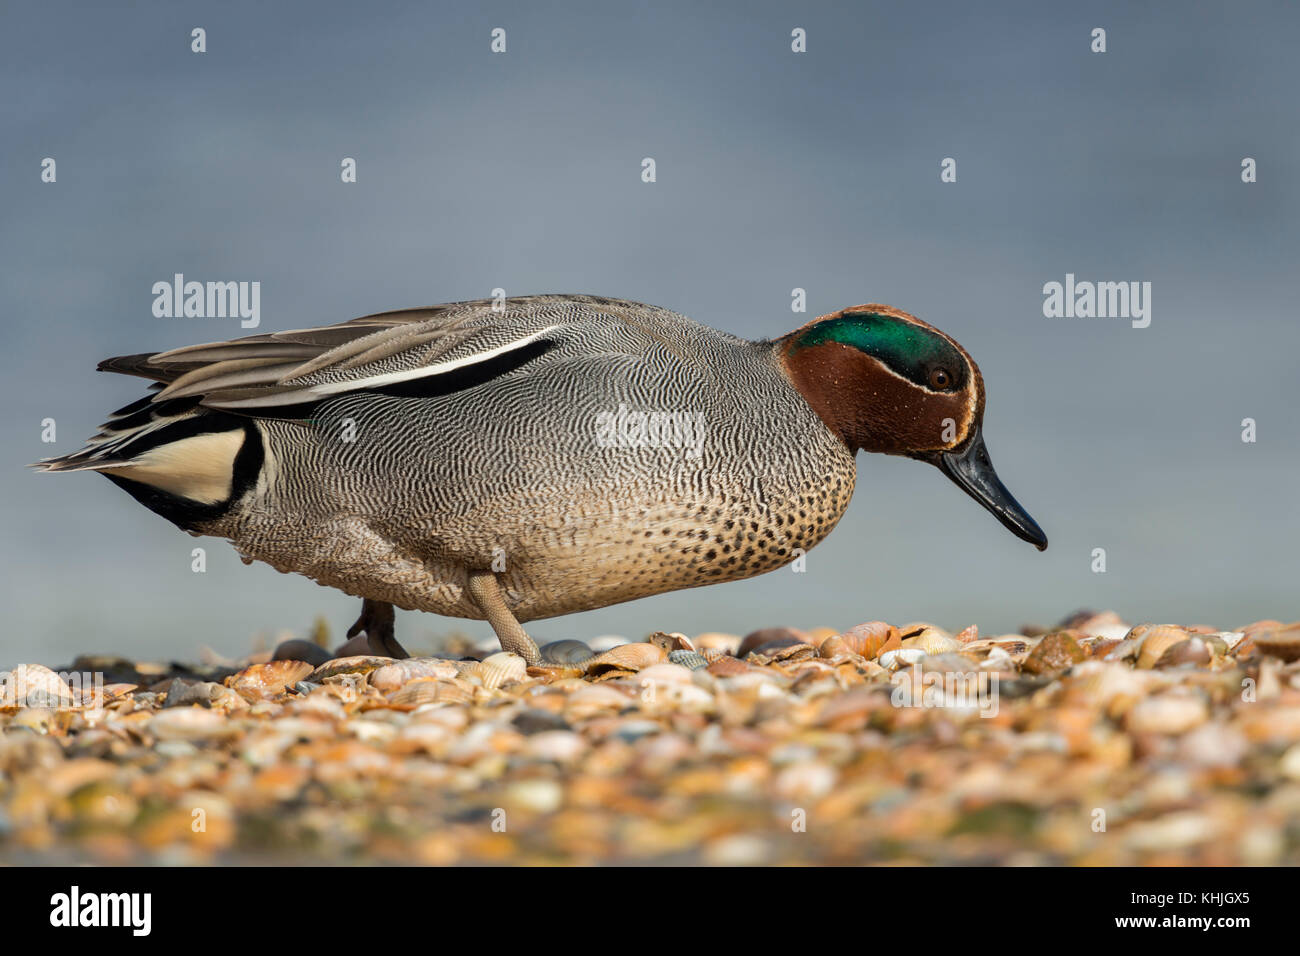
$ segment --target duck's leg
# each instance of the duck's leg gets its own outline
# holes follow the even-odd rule
[[[491,571],[476,571],[469,571],[468,590],[498,637],[502,649],[520,655],[531,665],[539,664],[540,658],[539,649],[505,604],[495,573]]]
[[[360,616],[347,632],[347,637],[352,638],[364,631],[372,654],[400,659],[408,659],[409,655],[396,640],[394,633],[395,610],[392,604],[363,598],[363,608]]]

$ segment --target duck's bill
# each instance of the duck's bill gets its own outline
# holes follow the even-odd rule
[[[987,509],[1011,532],[1043,551],[1047,548],[1048,540],[1041,528],[1016,500],[999,479],[990,460],[980,429],[977,427],[973,436],[960,451],[944,452],[939,457],[937,463],[941,470],[960,487]]]

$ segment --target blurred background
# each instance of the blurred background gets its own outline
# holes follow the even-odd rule
[[[1300,335],[1296,312],[1300,128],[1295,121],[1297,7],[1289,4],[1101,3],[1071,12],[1035,4],[657,3],[565,3],[6,4],[0,36],[0,155],[1,451],[0,662],[65,663],[79,651],[193,659],[203,644],[231,657],[324,615],[340,640],[360,601],[259,564],[246,568],[224,541],[191,539],[95,474],[35,475],[24,464],[77,448],[109,411],[140,396],[142,381],[94,373],[99,358],[244,335],[236,319],[155,319],[151,284],[172,279],[261,281],[262,332],[329,323],[384,310],[507,293],[588,292],[647,301],[750,338],[777,336],[817,314],[868,301],[895,304],[945,329],[973,353],[989,384],[985,434],[1000,476],[1051,537],[1045,554],[1014,538],[935,470],[909,460],[860,455],[858,493],[848,515],[798,575],[788,571],[529,625],[538,641],[662,630],[743,632],[766,625],[846,627],[875,618],[999,631],[1056,620],[1078,607],[1113,608],[1127,619],[1229,625],[1297,615]],[[1152,282],[1152,321],[1044,318],[1042,286],[1069,273],[1081,280]],[[400,613],[397,633],[410,648],[455,629],[486,638],[486,624]],[[791,314],[792,288],[807,289],[808,314]],[[358,182],[340,183],[342,158],[357,159]],[[191,549],[207,547],[207,573],[191,572]],[[42,158],[57,159],[57,183],[40,182]],[[1258,183],[1241,182],[1242,158],[1258,161]],[[206,29],[207,53],[190,52],[192,28]],[[957,182],[939,181],[943,158],[957,159]],[[1107,53],[1091,53],[1093,27],[1106,29]],[[807,53],[791,53],[793,28],[807,30]],[[657,183],[641,182],[642,158],[656,159]],[[495,27],[506,29],[507,53],[489,52]],[[1242,419],[1257,420],[1258,441],[1242,443]],[[57,443],[41,443],[44,418],[57,421]],[[1093,548],[1105,548],[1107,573],[1092,573]]]

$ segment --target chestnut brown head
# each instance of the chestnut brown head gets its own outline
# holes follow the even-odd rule
[[[872,304],[849,308],[816,319],[778,341],[780,355],[791,381],[831,430],[854,452],[858,450],[911,457],[934,464],[991,512],[1012,532],[1043,550],[1048,545],[1044,533],[1000,482],[989,459],[982,435],[985,396],[983,379],[976,364],[961,346],[943,332],[909,314],[888,306]]]

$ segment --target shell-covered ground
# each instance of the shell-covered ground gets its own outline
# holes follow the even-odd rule
[[[57,671],[30,663],[0,674],[0,860],[8,862],[562,863],[1283,864],[1300,862],[1300,624],[1260,621],[1231,630],[1124,623],[1113,613],[1084,613],[1045,633],[981,636],[973,626],[953,635],[927,625],[864,624],[845,632],[775,628],[747,636],[659,634],[625,645],[611,638],[547,645],[543,667],[513,656],[449,643],[438,656],[397,660],[360,656],[336,658],[310,642],[294,641],[241,661],[182,666],[86,656]]]

